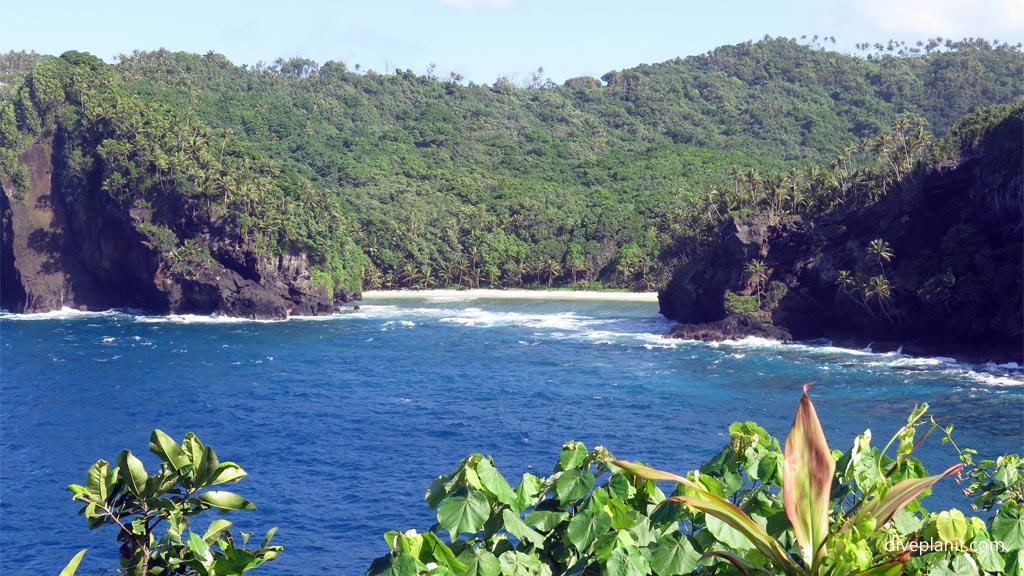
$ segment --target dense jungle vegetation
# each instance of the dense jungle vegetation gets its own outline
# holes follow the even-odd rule
[[[15,52],[0,57],[0,176],[17,188],[28,181],[17,157],[40,134],[60,132],[72,176],[143,214],[139,230],[183,270],[207,258],[201,234],[182,233],[202,221],[205,234],[226,230],[253,235],[267,251],[303,250],[309,254],[319,279],[339,289],[438,286],[599,285],[649,289],[664,283],[673,267],[710,241],[725,212],[751,209],[802,215],[870,203],[920,165],[939,161],[949,149],[936,144],[959,117],[983,105],[1012,103],[1024,93],[1021,47],[978,39],[864,46],[862,55],[846,55],[785,37],[721,47],[706,54],[553,84],[539,71],[525,84],[499,79],[492,85],[467,84],[457,75],[437,78],[431,65],[423,75],[400,69],[389,74],[298,58],[238,67],[220,55],[135,51],[110,66],[89,55],[72,52],[57,58]]]

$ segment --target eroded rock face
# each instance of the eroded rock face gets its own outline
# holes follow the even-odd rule
[[[282,319],[290,315],[316,315],[333,313],[336,305],[358,295],[340,294],[332,298],[324,287],[314,284],[307,256],[299,251],[280,255],[260,254],[250,237],[183,216],[171,226],[208,248],[212,261],[192,270],[172,270],[137,229],[137,223],[148,215],[135,214],[110,200],[107,196],[88,189],[65,189],[59,176],[61,165],[54,166],[54,146],[60,146],[60,142],[36,142],[21,158],[32,171],[31,185],[22,198],[14,196],[12,183],[4,184],[0,210],[4,215],[0,235],[0,307],[13,312],[45,312],[67,307],[89,310],[104,310],[117,307],[134,308],[157,314],[178,313],[215,314],[264,319]]]
[[[679,323],[667,337],[691,340],[713,341],[738,340],[748,337],[756,337],[786,342],[792,339],[792,335],[786,330],[777,326],[765,323],[750,316],[733,314],[719,321],[696,324]]]
[[[938,354],[976,361],[998,360],[1024,361],[1024,317],[1021,304],[1024,279],[1024,218],[1020,215],[1024,193],[1024,174],[1019,166],[1004,166],[997,175],[983,157],[968,158],[951,170],[930,173],[908,190],[888,196],[880,203],[858,211],[824,216],[811,222],[756,216],[732,219],[724,225],[720,242],[679,271],[659,296],[662,315],[689,325],[672,334],[679,337],[714,339],[726,317],[725,290],[748,295],[754,293],[743,269],[755,257],[765,263],[772,288],[780,297],[770,312],[771,322],[799,340],[826,338],[859,347],[873,343],[915,354]],[[867,308],[856,301],[860,296],[842,292],[836,284],[841,270],[853,271],[863,279],[884,273],[892,287],[889,317],[874,304]],[[867,256],[866,247],[874,238],[888,241],[896,257],[883,270]],[[934,289],[936,279],[949,278],[948,296]]]

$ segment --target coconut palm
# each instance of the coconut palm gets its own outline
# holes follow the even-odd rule
[[[867,248],[867,254],[875,258],[881,269],[882,273],[882,277],[885,277],[884,262],[890,262],[894,255],[889,244],[882,239],[875,239],[870,242]]]
[[[761,309],[761,297],[768,279],[768,273],[767,268],[764,262],[757,259],[755,259],[745,265],[745,273],[749,279],[754,282],[755,292],[757,296],[758,308]]]

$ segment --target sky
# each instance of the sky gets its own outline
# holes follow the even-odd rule
[[[716,47],[769,36],[835,36],[837,49],[851,53],[858,42],[916,41],[938,36],[949,38],[981,37],[1015,43],[1024,41],[1024,0],[629,0],[277,0],[183,0],[154,2],[150,0],[47,0],[43,2],[8,2],[1,15],[0,51],[27,50],[56,55],[71,49],[89,52],[110,62],[120,53],[161,48],[200,53],[219,52],[238,65],[298,56],[321,62],[332,60],[381,72],[410,69],[422,75],[431,63],[440,77],[455,72],[476,83],[493,83],[499,76],[522,82],[541,67],[544,76],[558,83],[575,76],[601,76],[609,71],[704,53]]]

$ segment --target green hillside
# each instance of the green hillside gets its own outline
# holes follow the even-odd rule
[[[682,59],[552,85],[539,77],[524,87],[501,79],[489,86],[400,70],[388,75],[296,58],[253,67],[236,66],[216,53],[134,52],[112,66],[91,62],[96,78],[82,84],[73,78],[84,55],[45,60],[18,86],[29,58],[3,58],[0,117],[3,179],[17,172],[15,159],[31,137],[70,120],[52,109],[75,110],[73,138],[102,190],[127,202],[144,201],[154,208],[153,225],[170,227],[177,237],[161,236],[169,252],[191,239],[174,225],[181,204],[165,200],[178,196],[196,199],[216,221],[230,219],[237,230],[256,230],[268,250],[297,248],[309,252],[324,281],[350,286],[358,273],[364,287],[567,285],[585,281],[647,289],[663,284],[673,266],[703,245],[715,232],[720,203],[708,190],[738,190],[740,180],[776,171],[811,181],[815,168],[840,155],[852,143],[904,122],[942,136],[958,117],[982,105],[1012,102],[1024,92],[1021,48],[975,40],[854,56],[807,47],[793,40],[768,38]],[[59,104],[43,102],[47,76],[66,88]],[[349,247],[352,240],[367,257]]]

